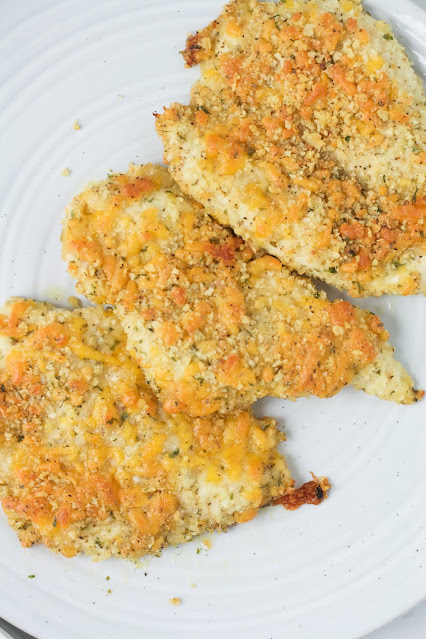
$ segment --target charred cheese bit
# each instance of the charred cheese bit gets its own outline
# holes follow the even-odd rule
[[[131,354],[142,367],[168,414],[187,412],[195,417],[244,408],[265,395],[290,398],[313,395],[324,397],[333,395],[350,383],[380,397],[410,404],[419,397],[408,375],[393,358],[385,330],[377,318],[344,302],[330,302],[306,280],[293,275],[275,258],[262,252],[256,253],[230,230],[219,225],[197,204],[182,193],[163,167],[148,166],[131,167],[128,173],[90,186],[70,204],[63,233],[63,254],[71,273],[78,281],[77,288],[91,300],[112,305],[126,332]],[[152,185],[135,197],[128,197],[126,185],[138,182]],[[259,201],[262,182],[252,182],[245,195]],[[377,381],[368,371],[379,370],[383,358],[391,363]],[[209,144],[212,151],[223,143],[216,139]]]
[[[69,311],[15,297],[0,312],[0,497],[3,510],[25,548],[39,542],[69,558],[81,552],[99,559],[115,556],[134,558],[149,553],[158,553],[165,546],[186,542],[199,533],[223,529],[253,517],[259,508],[293,493],[293,483],[283,457],[278,453],[277,445],[283,438],[272,419],[256,420],[250,412],[193,420],[184,415],[164,416],[146,383],[142,371],[127,354],[125,333],[112,313],[99,307]]]
[[[357,297],[387,293],[407,295],[426,291],[426,180],[425,93],[403,49],[387,27],[364,12],[359,2],[324,0],[277,3],[241,0],[230,3],[211,25],[190,38],[184,56],[189,65],[201,62],[201,77],[193,87],[190,107],[176,104],[157,117],[157,128],[165,147],[165,157],[172,175],[185,192],[207,207],[218,221],[227,225],[256,248],[266,250],[298,273],[317,277]],[[250,191],[255,183],[258,195],[250,197]]]

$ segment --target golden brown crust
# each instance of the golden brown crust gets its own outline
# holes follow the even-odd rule
[[[192,88],[192,109],[176,106],[156,121],[173,175],[183,189],[205,205],[209,205],[217,219],[232,226],[237,233],[276,256],[291,267],[349,291],[354,297],[388,292],[407,295],[426,290],[424,261],[426,226],[425,174],[426,158],[424,92],[405,55],[386,24],[373,21],[356,2],[331,0],[280,4],[245,0],[230,2],[202,40],[205,49],[200,54],[202,77]]]
[[[370,366],[388,349],[387,334],[378,318],[341,301],[330,302],[307,281],[290,274],[278,260],[261,252],[257,254],[230,230],[219,225],[195,202],[182,194],[163,167],[132,166],[127,174],[111,176],[108,180],[89,186],[69,207],[63,233],[63,254],[80,291],[96,302],[113,304],[127,334],[132,354],[144,369],[168,413],[185,411],[196,416],[243,408],[265,395],[294,398],[312,394],[322,397],[332,396]],[[390,399],[412,402],[415,398],[409,377],[384,376],[379,364],[364,387],[373,394],[379,380],[385,380],[379,395]],[[137,178],[144,179],[145,189],[132,198],[127,194]]]
[[[288,510],[294,510],[305,504],[319,505],[324,499],[327,499],[328,493],[330,486],[328,479],[324,477],[317,478],[314,474],[313,476],[313,480],[304,484],[293,492],[280,498],[274,502],[274,505],[283,505]]]
[[[188,68],[198,64],[209,57],[210,57],[209,44],[209,37],[217,25],[217,21],[212,21],[206,28],[198,32],[194,35],[189,35],[186,41],[185,49],[181,52]]]
[[[131,558],[158,552],[166,545],[181,543],[206,530],[223,530],[233,524],[251,519],[261,507],[293,489],[293,482],[276,445],[283,439],[273,419],[256,420],[249,411],[193,421],[182,415],[164,417],[139,368],[127,353],[125,334],[111,312],[98,307],[68,311],[30,300],[14,299],[9,302],[0,317],[0,500],[9,522],[26,548],[38,542],[69,557],[82,552],[101,559],[112,555]]]

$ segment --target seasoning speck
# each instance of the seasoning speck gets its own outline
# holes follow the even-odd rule
[[[68,168],[64,168],[61,172],[61,174],[64,178],[65,177],[69,176],[71,172]]]
[[[180,598],[176,597],[169,599],[169,603],[173,606],[177,606],[181,605],[182,602]]]

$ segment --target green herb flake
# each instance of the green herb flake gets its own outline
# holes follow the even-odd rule
[[[383,37],[385,40],[392,40],[394,39],[392,35],[388,33],[386,34],[384,34]]]
[[[169,454],[169,458],[173,458],[177,456],[179,454],[180,450],[179,447],[178,449],[176,449],[171,453]]]
[[[350,137],[352,136],[346,136],[345,139],[346,142],[349,142],[350,141]]]
[[[412,200],[413,204],[414,202],[415,204],[417,196],[418,188],[416,188],[413,195]]]
[[[328,271],[331,273],[336,273],[337,271],[338,270],[334,267],[329,267]]]
[[[234,495],[233,494],[231,491],[230,496],[230,500],[233,500]]]
[[[33,575],[28,575],[28,578],[31,579],[35,578],[35,574],[31,574]]]
[[[24,439],[24,435],[20,435],[18,438],[18,442],[20,442]]]
[[[107,576],[106,579],[106,581],[109,581],[110,580],[110,576]]]
[[[97,539],[96,537],[95,542],[95,543],[98,547],[102,548],[103,547],[101,542],[98,537]]]
[[[420,149],[416,147],[412,147],[414,148],[412,149],[414,154],[418,154],[420,153]]]
[[[2,385],[1,383],[0,390],[5,393],[6,391],[6,389],[3,383]]]
[[[210,112],[206,107],[202,106],[198,107],[204,112],[207,114],[210,114]]]
[[[197,548],[196,551],[197,554],[201,553],[200,552],[200,548]]]
[[[358,292],[360,295],[363,290],[364,290],[360,283],[360,281],[359,283],[357,280],[356,285],[357,283]]]
[[[71,220],[72,218],[73,220],[75,216],[75,212],[73,209],[70,213]]]
[[[125,412],[121,416],[121,424],[123,424],[125,420],[129,417],[129,414]]]
[[[57,521],[56,516],[53,521],[52,526],[56,528],[57,526]]]

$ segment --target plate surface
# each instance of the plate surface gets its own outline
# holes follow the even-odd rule
[[[258,411],[278,417],[288,437],[284,450],[297,481],[307,481],[309,470],[328,475],[334,486],[329,498],[320,508],[305,507],[291,514],[282,508],[266,509],[256,520],[220,536],[210,536],[212,548],[206,551],[200,540],[136,565],[119,561],[95,563],[81,556],[68,561],[39,547],[24,551],[0,514],[0,616],[42,639],[136,638],[165,639],[180,637],[267,639],[285,636],[291,639],[357,639],[402,613],[426,596],[426,485],[424,479],[425,403],[402,408],[348,389],[331,400],[303,400],[293,403],[267,399],[259,403]],[[103,178],[107,169],[125,170],[129,162],[161,161],[162,149],[155,133],[152,112],[175,100],[186,100],[198,70],[185,70],[179,53],[187,32],[203,26],[220,12],[222,0],[75,0],[71,3],[53,0],[15,2],[3,0],[0,12],[0,137],[2,141],[0,225],[0,303],[13,293],[63,303],[74,289],[60,258],[60,222],[65,204],[91,179]],[[419,386],[426,388],[426,359],[424,355],[425,298],[365,300],[362,305],[382,315],[400,359],[409,368]],[[418,71],[426,72],[425,13],[408,0],[372,0],[366,5],[374,16],[389,21],[410,51]],[[169,604],[170,597],[181,597],[182,605],[176,609]],[[72,172],[67,178],[60,175],[65,167]],[[72,129],[76,118],[82,130]]]

